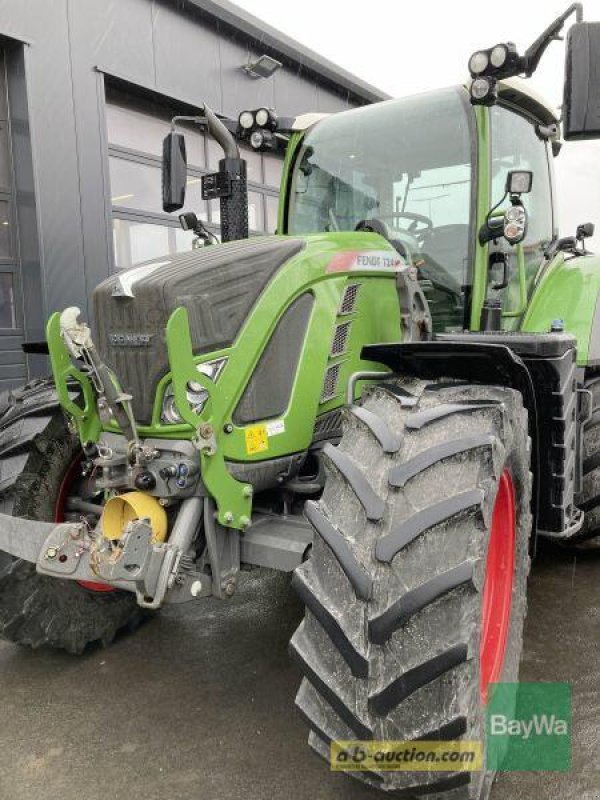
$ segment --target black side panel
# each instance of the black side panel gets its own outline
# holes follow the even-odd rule
[[[267,419],[282,415],[287,408],[314,301],[312,293],[306,293],[293,302],[280,319],[277,326],[256,367],[241,399],[233,415],[233,420],[236,425],[243,425],[259,420]]]
[[[303,240],[284,237],[262,237],[209,247],[148,262],[147,266],[159,264],[156,270],[144,276],[141,265],[123,271],[100,284],[94,292],[94,301],[98,348],[103,358],[116,373],[124,389],[132,395],[135,418],[141,423],[150,423],[157,382],[169,370],[164,330],[171,313],[181,305],[188,310],[193,350],[199,354],[231,345],[255,302],[277,270],[304,247]],[[120,278],[126,280],[129,275],[141,275],[133,284],[133,297],[124,295]],[[137,334],[135,346],[125,334]],[[141,340],[139,333],[150,338]]]

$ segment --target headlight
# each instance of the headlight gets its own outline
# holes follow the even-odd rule
[[[161,422],[168,424],[181,424],[183,420],[176,406],[173,385],[168,383],[163,400],[161,414]],[[187,399],[195,413],[201,413],[208,398],[209,394],[200,383],[192,380],[187,382],[186,393]],[[197,365],[197,371],[208,377],[216,383],[227,361],[226,357]]]
[[[183,422],[183,420],[178,411],[175,402],[175,397],[173,393],[173,388],[171,383],[167,388],[163,401],[161,416],[161,421],[168,424],[175,424]]]

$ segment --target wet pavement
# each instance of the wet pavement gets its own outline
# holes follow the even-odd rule
[[[242,800],[377,800],[380,794],[331,773],[306,747],[306,732],[292,705],[300,677],[286,654],[288,641],[303,612],[285,576],[264,572],[248,573],[240,592],[228,605],[212,599],[193,606],[167,609],[133,636],[123,637],[108,649],[96,649],[79,659],[50,651],[31,652],[0,643],[0,800]],[[521,679],[573,682],[573,771],[569,774],[512,773],[499,776],[491,800],[600,800],[600,555],[577,557],[546,547],[533,569]]]

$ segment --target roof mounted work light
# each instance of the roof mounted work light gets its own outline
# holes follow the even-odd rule
[[[582,3],[574,3],[543,32],[521,56],[513,42],[500,43],[490,48],[476,51],[469,59],[468,66],[472,81],[470,88],[470,97],[472,105],[493,105],[497,98],[496,84],[498,80],[521,75],[529,78],[536,69],[543,54],[551,42],[560,38],[560,33],[568,17],[575,13],[578,22],[582,21]]]
[[[497,100],[498,95],[497,84],[497,80],[492,77],[476,77],[472,82],[470,86],[470,96],[472,105],[494,105]]]
[[[241,112],[238,118],[238,137],[248,140],[252,148],[256,150],[274,150],[277,146],[277,140],[275,136],[275,132],[278,128],[278,118],[274,111],[264,106],[254,110],[245,110]]]

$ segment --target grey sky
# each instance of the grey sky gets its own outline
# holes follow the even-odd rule
[[[442,0],[371,0],[359,3],[354,0],[304,0],[299,4],[278,0],[236,0],[240,6],[360,77],[394,96],[402,96],[464,81],[467,76],[467,59],[473,51],[503,41],[514,41],[522,52],[551,21],[568,7],[570,0],[522,0],[518,3],[498,4],[473,0],[455,0],[447,3]],[[566,143],[555,163],[558,183],[560,228],[563,233],[573,233],[578,223],[588,221],[596,222],[595,247],[600,250],[600,142]],[[564,44],[557,42],[551,45],[531,81],[532,85],[557,107],[561,103],[564,55]],[[600,0],[584,0],[584,19],[600,21]]]

